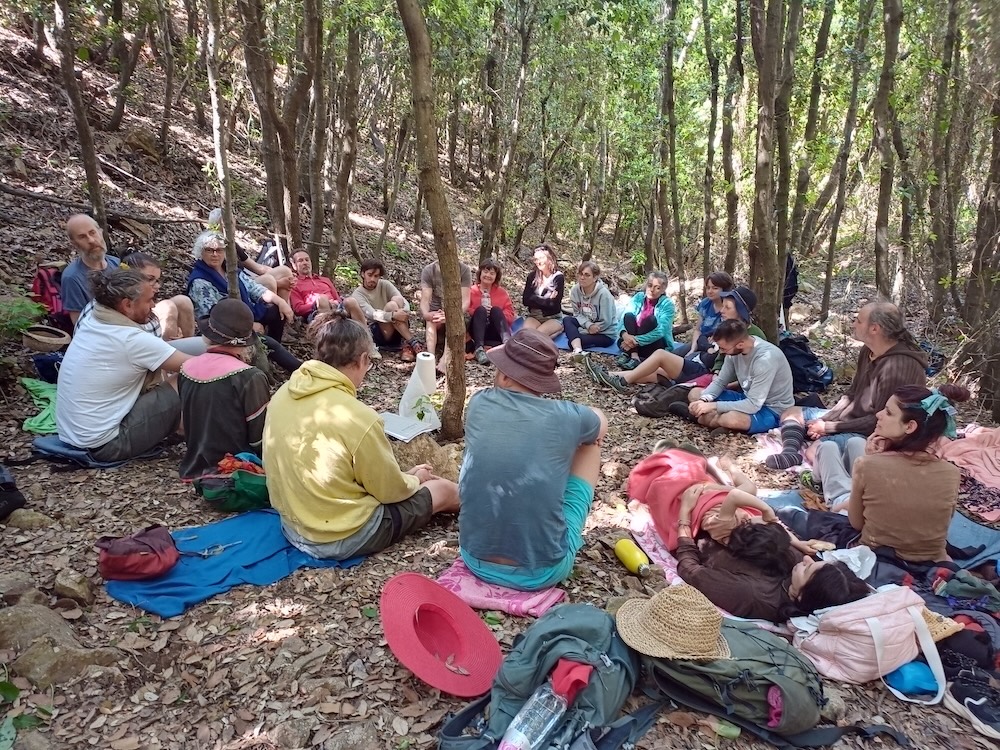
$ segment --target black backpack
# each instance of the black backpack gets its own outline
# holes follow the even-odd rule
[[[805,336],[797,334],[788,334],[779,339],[779,346],[787,359],[791,369],[793,380],[793,391],[798,392],[824,392],[833,380],[833,372],[812,350],[808,340]]]
[[[792,254],[788,253],[786,257],[785,280],[783,292],[783,307],[787,309],[790,307],[796,294],[799,292],[799,275],[796,262]]]
[[[652,418],[660,418],[669,414],[669,406],[676,402],[686,402],[691,389],[677,385],[667,386],[660,384],[649,384],[642,386],[633,397],[632,402],[634,408],[639,415]]]

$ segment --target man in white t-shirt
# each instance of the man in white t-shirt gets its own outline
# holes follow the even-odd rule
[[[60,440],[88,451],[95,460],[103,462],[124,461],[147,452],[179,428],[180,402],[173,377],[162,378],[157,371],[176,372],[190,356],[143,330],[139,325],[148,321],[154,299],[153,288],[137,270],[110,269],[89,277],[95,302],[92,313],[81,319],[60,369],[55,417]]]

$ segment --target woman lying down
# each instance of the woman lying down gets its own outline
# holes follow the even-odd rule
[[[677,573],[687,583],[701,590],[714,604],[736,616],[784,623],[788,618],[860,599],[868,594],[871,589],[843,563],[814,560],[814,553],[834,548],[829,543],[799,540],[779,523],[773,510],[756,495],[757,487],[729,460],[723,459],[711,466],[718,479],[730,475],[734,486],[710,481],[706,459],[681,450],[669,449],[641,461],[630,477],[629,494],[648,505],[658,532],[678,560]]]

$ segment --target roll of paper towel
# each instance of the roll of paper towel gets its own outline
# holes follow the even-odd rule
[[[399,416],[416,419],[435,428],[440,427],[440,420],[434,407],[428,400],[418,404],[421,397],[432,395],[436,390],[436,380],[435,357],[431,352],[422,352],[417,355],[416,363],[410,379],[402,395],[399,406]],[[417,415],[422,412],[422,417]]]

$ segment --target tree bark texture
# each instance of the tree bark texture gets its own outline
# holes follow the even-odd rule
[[[783,290],[788,247],[790,186],[792,174],[791,149],[791,107],[796,53],[803,16],[802,0],[790,0],[781,58],[775,102],[777,165],[777,183],[775,197],[775,210],[776,223],[775,238],[777,254],[776,266],[780,280],[779,290]]]
[[[306,172],[310,204],[310,212],[309,251],[314,268],[320,268],[320,248],[323,241],[327,204],[323,181],[327,139],[328,135],[329,103],[327,96],[327,82],[320,71],[324,71],[324,61],[325,45],[320,45],[317,50],[315,63],[317,74],[313,76],[311,84],[311,95],[313,112],[310,137],[308,167]],[[322,30],[323,20],[320,16],[319,25]],[[320,4],[319,13],[324,11]],[[331,28],[330,35],[335,33]]]
[[[875,141],[880,157],[880,167],[875,236],[876,288],[883,297],[889,298],[892,293],[892,285],[889,273],[889,241],[888,230],[894,180],[895,166],[892,138],[893,121],[890,103],[894,88],[896,62],[903,15],[902,0],[883,0],[883,29],[885,41],[882,67],[874,104]]]
[[[336,182],[336,199],[329,252],[324,273],[329,275],[342,247],[342,243],[350,205],[351,178],[357,156],[358,140],[358,110],[360,75],[361,32],[359,26],[355,25],[348,30],[342,99],[341,121],[343,130],[340,135],[340,156]]]
[[[175,65],[173,50],[173,39],[171,9],[167,0],[157,0],[158,16],[163,45],[164,93],[163,103],[158,140],[158,144],[161,154],[166,155],[167,151],[168,137],[173,101]]]
[[[463,433],[463,415],[465,395],[465,363],[464,354],[465,330],[462,306],[458,252],[437,156],[437,128],[434,109],[435,104],[432,75],[430,38],[418,0],[397,0],[397,5],[409,44],[413,111],[415,122],[419,176],[432,226],[435,247],[443,279],[445,316],[451,324],[447,327],[446,344],[450,351],[446,381],[446,391],[441,417],[442,422],[441,437],[448,440],[460,438]]]
[[[722,125],[721,142],[726,204],[726,252],[723,266],[726,272],[734,274],[739,248],[739,204],[737,178],[734,162],[734,112],[737,98],[742,90],[744,74],[743,55],[744,13],[742,0],[735,0],[735,36],[734,49],[728,65],[722,108]]]
[[[714,192],[714,175],[715,143],[718,115],[719,93],[719,73],[720,61],[713,45],[711,15],[708,0],[702,0],[702,21],[704,29],[705,51],[710,83],[709,103],[710,107],[705,166],[703,181],[703,194],[704,208],[702,244],[703,248],[702,277],[706,279],[712,269],[712,238],[715,228],[713,198]]]
[[[55,28],[60,56],[60,66],[64,89],[72,111],[80,144],[81,158],[84,167],[89,195],[95,219],[101,227],[105,237],[106,242],[110,247],[110,236],[100,178],[100,172],[92,130],[87,115],[87,111],[75,74],[76,46],[72,30],[71,0],[55,0]]]

